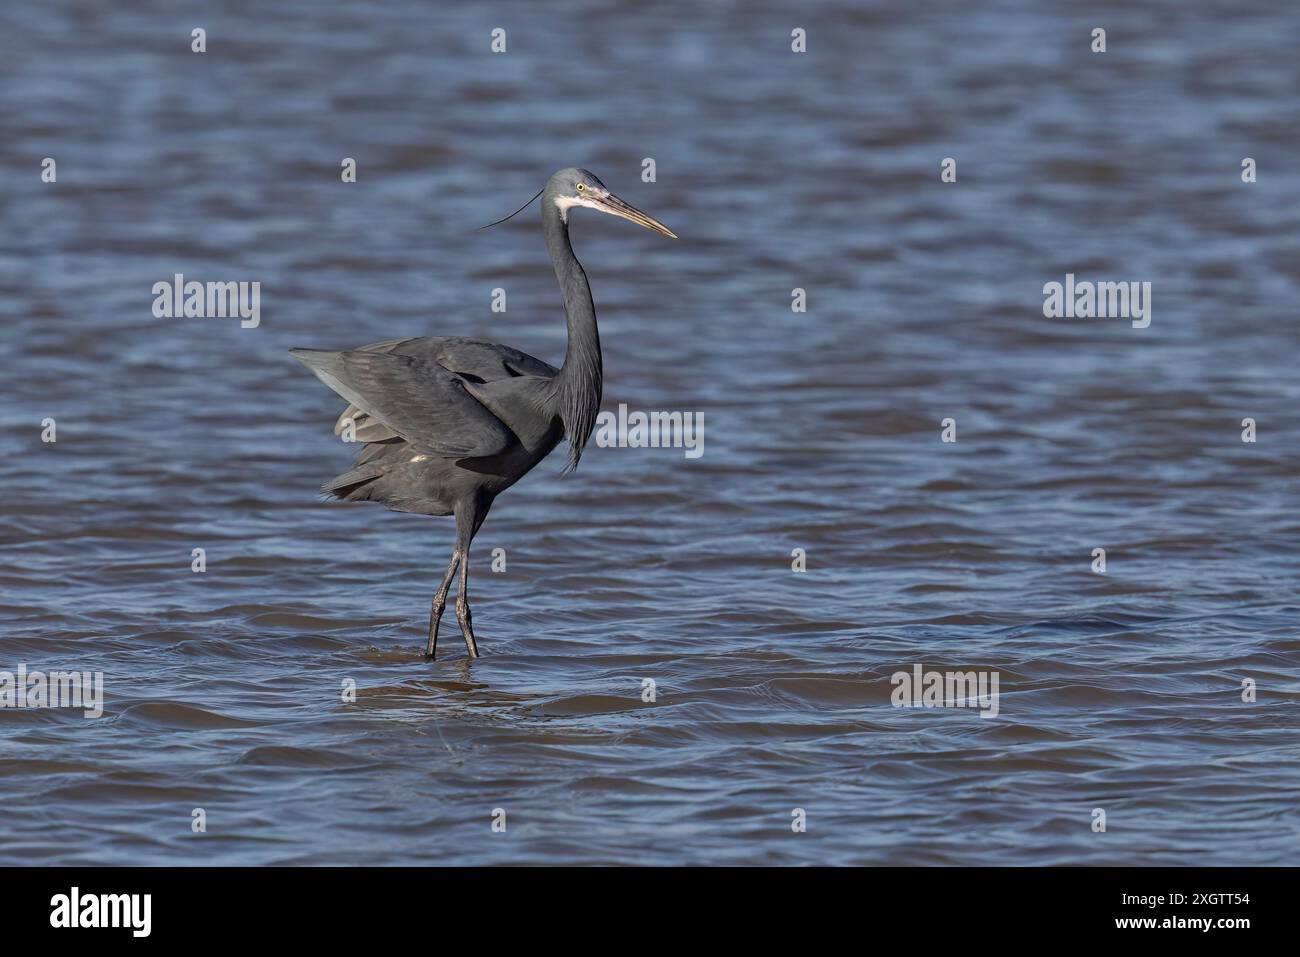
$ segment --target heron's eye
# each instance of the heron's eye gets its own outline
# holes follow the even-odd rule
[[[585,185],[581,183],[579,183],[576,187],[577,191],[581,192],[585,190]]]

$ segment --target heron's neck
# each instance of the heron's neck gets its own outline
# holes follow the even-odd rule
[[[601,402],[603,379],[602,357],[593,299],[586,276],[570,245],[567,225],[555,204],[544,196],[542,209],[544,234],[564,300],[567,316],[567,346],[564,362],[554,381],[554,394],[570,445],[567,469],[575,468],[594,426]]]

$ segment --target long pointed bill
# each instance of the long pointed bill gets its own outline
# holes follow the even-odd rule
[[[591,200],[593,206],[600,210],[625,219],[674,239],[678,238],[673,232],[664,225],[611,193],[601,198]]]

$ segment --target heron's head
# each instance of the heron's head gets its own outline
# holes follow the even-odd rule
[[[626,219],[671,238],[677,238],[675,234],[664,225],[613,194],[595,175],[585,169],[568,168],[554,174],[543,191],[542,202],[553,204],[559,211],[562,219],[567,222],[568,212],[572,208],[580,205]]]

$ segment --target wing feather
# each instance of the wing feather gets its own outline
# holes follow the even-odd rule
[[[420,451],[444,458],[483,457],[501,453],[516,439],[508,428],[466,390],[461,379],[440,365],[413,356],[369,351],[334,352],[295,348],[290,352],[337,394]]]

